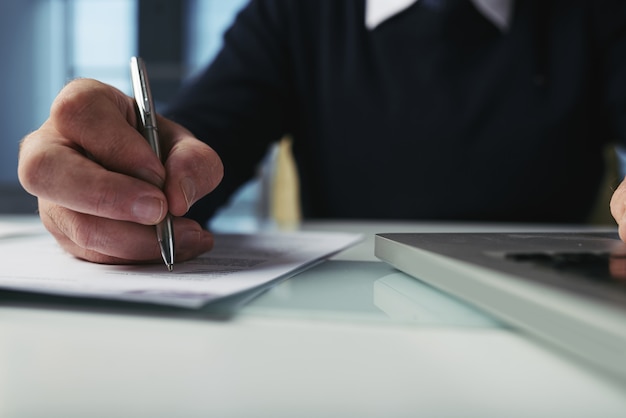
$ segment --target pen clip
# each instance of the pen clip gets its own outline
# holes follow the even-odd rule
[[[152,100],[150,89],[149,90],[144,60],[139,57],[131,57],[131,73],[133,93],[142,121],[144,127],[152,126],[151,119],[153,116],[153,110],[151,106]]]

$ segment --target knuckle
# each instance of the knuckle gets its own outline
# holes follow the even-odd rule
[[[59,131],[64,132],[73,132],[84,123],[84,118],[89,117],[89,110],[98,101],[98,96],[95,91],[78,86],[79,82],[73,82],[64,89],[55,100],[52,105],[50,113],[51,119]]]
[[[87,79],[78,79],[68,83],[54,101],[50,110],[50,120],[57,130],[65,136],[80,138],[82,133],[87,129],[91,129],[105,111],[112,105],[117,108],[126,107],[120,102],[125,95],[113,87],[95,80]]]
[[[106,245],[108,238],[104,232],[101,219],[70,210],[61,206],[44,202],[40,202],[40,211],[42,220],[47,229],[52,233],[56,240],[66,248],[72,248],[72,253],[76,255],[76,249],[85,250],[97,250],[102,248]]]
[[[119,191],[107,184],[103,183],[100,187],[91,194],[94,200],[92,207],[96,216],[101,216],[108,217],[117,212],[122,205]]]
[[[104,240],[97,222],[92,223],[74,222],[72,228],[72,241],[81,248],[91,250],[96,250],[103,247]]]
[[[41,199],[39,199],[38,204],[39,213],[41,221],[45,228],[54,236],[57,241],[62,242],[67,240],[67,236],[66,232],[61,229],[58,220],[58,209],[51,203]]]
[[[40,205],[41,216],[45,226],[53,235],[58,242],[67,250],[76,255],[83,252],[83,250],[99,248],[102,240],[98,225],[98,222],[86,222],[85,216],[56,205]]]
[[[18,177],[24,189],[30,193],[37,194],[44,192],[48,189],[48,184],[53,175],[54,170],[55,152],[49,148],[45,147],[37,147],[27,153],[21,153],[18,168]]]
[[[97,218],[82,216],[79,214],[72,214],[75,216],[67,216],[65,219],[65,229],[69,232],[68,235],[70,239],[75,245],[84,250],[99,252],[102,248],[106,248],[108,240],[107,236],[103,230],[101,220]]]

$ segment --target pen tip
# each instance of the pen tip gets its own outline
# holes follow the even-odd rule
[[[173,264],[168,264],[166,265],[169,272],[172,272],[173,270],[173,266],[174,268]]]

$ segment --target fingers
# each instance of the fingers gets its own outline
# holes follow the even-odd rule
[[[18,171],[23,187],[32,194],[77,212],[113,219],[149,224],[161,222],[168,210],[176,216],[183,216],[195,202],[215,188],[223,177],[223,167],[220,159],[210,147],[198,140],[188,131],[177,124],[159,116],[159,131],[167,161],[164,167],[146,141],[135,128],[134,104],[132,100],[113,88],[91,80],[83,80],[69,84],[55,101],[50,118],[40,129],[26,138],[21,145]]]
[[[43,223],[65,250],[76,257],[98,263],[115,264],[125,264],[141,262],[161,262],[161,253],[156,237],[155,227],[128,222],[121,222],[75,212],[40,199],[40,212]],[[210,250],[213,246],[213,236],[194,221],[182,218],[174,218],[174,229],[176,248],[176,261],[181,262],[195,257]]]
[[[191,133],[181,126],[161,117],[158,122],[161,136],[167,141],[165,145],[168,153],[165,165],[167,176],[165,187],[170,212],[176,216],[182,216],[188,211],[192,204],[215,189],[223,177],[223,166],[221,160],[215,151],[207,145],[195,138]]]
[[[624,241],[626,241],[626,180],[624,180],[618,187],[613,194],[611,199],[610,204],[611,213],[618,225],[618,229],[620,238]]]
[[[136,129],[137,124],[134,101],[116,89],[93,80],[78,80],[65,87],[53,104],[50,117],[41,128],[24,139],[20,148],[18,175],[25,189],[39,198],[41,218],[48,229],[68,252],[80,258],[101,263],[118,263],[160,261],[154,226],[169,212],[179,217],[186,213],[192,204],[215,188],[222,178],[223,168],[220,158],[210,147],[193,137],[190,132],[174,122],[159,117],[159,131],[166,160],[165,165],[159,160],[148,143]],[[179,218],[174,221],[177,260],[184,260],[209,250],[213,244],[212,236],[193,221]]]
[[[57,140],[60,144],[80,152],[85,152],[100,165],[109,170],[145,180],[161,188],[165,178],[165,173],[161,163],[137,129],[137,120],[133,100],[118,90],[94,80],[76,80],[68,85],[57,98],[52,106],[50,119],[52,127],[59,134]]]
[[[69,84],[56,99],[52,109],[50,119],[38,130],[23,140],[20,150],[18,174],[23,187],[32,194],[78,212],[112,219],[132,221],[144,224],[154,224],[162,220],[167,211],[167,199],[161,190],[165,177],[165,169],[148,144],[134,128],[135,119],[132,101],[117,90],[94,81],[82,80]]]
[[[74,150],[55,141],[55,133],[47,135],[48,142],[45,147],[37,144],[39,140],[35,138],[22,146],[19,171],[21,180],[26,190],[42,199],[48,200],[74,211],[106,218],[137,222],[143,224],[154,224],[163,219],[167,210],[167,202],[161,190],[157,187],[141,180],[108,170]],[[45,135],[45,132],[40,132],[36,135]]]

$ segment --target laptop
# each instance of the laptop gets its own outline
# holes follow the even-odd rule
[[[626,382],[626,246],[613,231],[582,232],[495,233],[384,233],[375,235],[375,256],[409,275],[479,307],[506,322],[555,345]]]

